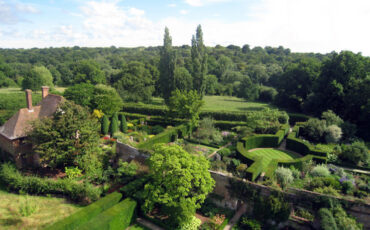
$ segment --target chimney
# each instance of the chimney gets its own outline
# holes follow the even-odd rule
[[[49,87],[47,86],[42,86],[42,98],[44,98],[48,95],[49,89]]]
[[[26,94],[26,97],[27,107],[29,111],[29,112],[33,112],[32,99],[32,90],[28,89],[25,90]]]

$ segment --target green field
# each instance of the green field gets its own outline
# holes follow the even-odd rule
[[[5,230],[28,229],[41,229],[50,224],[68,216],[78,210],[80,206],[68,203],[66,199],[60,198],[55,198],[36,196],[19,195],[6,192],[0,188],[0,229]],[[25,216],[25,209],[30,206],[34,211],[31,215]],[[28,205],[25,205],[27,201]]]
[[[202,111],[233,111],[237,112],[252,111],[261,110],[265,108],[273,108],[273,106],[267,103],[247,101],[245,99],[229,96],[204,96],[203,100],[204,98],[205,103],[202,109]],[[160,107],[164,107],[164,102],[162,98],[153,98],[151,105],[154,105]]]
[[[263,148],[265,149],[258,149],[250,152],[251,155],[258,156],[262,156],[262,163],[264,170],[261,170],[265,172],[266,172],[266,168],[272,160],[276,159],[279,160],[283,161],[297,159],[295,158],[300,158],[301,156],[292,152],[275,149],[267,148]]]

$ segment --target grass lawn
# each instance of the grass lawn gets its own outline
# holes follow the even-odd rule
[[[258,149],[250,152],[250,154],[252,154],[256,156],[263,156],[262,162],[264,170],[261,170],[265,172],[266,172],[266,168],[273,159],[284,160],[291,160],[302,157],[297,154],[292,153],[292,152],[275,149],[267,148],[263,148],[265,149]]]
[[[149,229],[136,223],[137,224],[134,224],[128,227],[127,230],[149,230]]]
[[[41,229],[50,224],[68,216],[81,208],[80,206],[68,203],[64,198],[53,198],[37,196],[31,196],[8,193],[0,188],[0,229],[4,230],[29,229]],[[24,216],[26,207],[31,207],[35,211],[28,216]],[[26,200],[28,201],[28,205],[26,205]]]
[[[204,99],[205,103],[202,109],[202,111],[232,111],[239,112],[250,111],[254,111],[261,110],[265,108],[275,108],[271,105],[266,103],[258,102],[247,101],[244,99],[231,96],[204,96]],[[149,104],[154,105],[160,107],[164,107],[164,103],[162,98],[161,98],[155,97],[157,98],[153,98],[152,102]]]

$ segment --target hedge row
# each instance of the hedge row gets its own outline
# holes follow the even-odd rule
[[[303,155],[307,155],[310,154],[323,157],[327,157],[327,153],[322,151],[323,150],[315,149],[315,146],[314,146],[309,143],[302,140],[298,138],[296,138],[297,134],[294,132],[292,132],[292,133],[288,135],[286,148],[290,150],[294,151]]]
[[[61,220],[49,226],[44,230],[72,230],[86,223],[93,218],[97,216],[102,212],[110,208],[121,200],[123,194],[116,192],[114,192],[82,209],[64,219]]]
[[[246,176],[248,180],[254,181],[262,172],[264,168],[263,167],[263,157],[261,156],[257,157],[256,157],[254,162],[251,166],[247,168],[246,172]]]
[[[101,190],[88,183],[79,183],[75,181],[67,179],[63,179],[55,180],[46,178],[42,178],[34,176],[25,176],[20,173],[12,164],[5,163],[0,166],[0,179],[9,190],[18,192],[19,191],[23,191],[29,194],[43,195],[48,194],[62,195],[67,197],[75,201],[82,201],[87,199],[93,201],[97,200],[100,196]]]
[[[76,229],[81,230],[117,230],[126,229],[130,224],[134,215],[135,210],[137,203],[133,200],[128,198],[123,201],[106,210],[95,217],[83,225]]]
[[[293,113],[288,113],[289,117],[289,122],[292,126],[293,125],[297,122],[304,122],[308,120],[311,117],[303,114]]]
[[[191,130],[191,129],[188,124],[184,124],[179,126],[178,126],[168,129],[163,132],[156,135],[155,137],[151,138],[144,142],[138,145],[138,148],[141,149],[147,150],[151,150],[154,144],[161,143],[167,143],[175,141],[178,137],[183,137],[187,135]]]

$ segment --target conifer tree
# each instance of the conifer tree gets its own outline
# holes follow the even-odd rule
[[[115,135],[113,134],[116,133],[118,130],[118,117],[117,113],[114,113],[113,117],[112,115],[112,118],[110,126],[110,131],[111,135]]]
[[[175,88],[174,79],[174,73],[176,65],[176,54],[172,47],[172,39],[169,33],[169,31],[167,27],[165,29],[164,40],[163,45],[160,52],[160,58],[159,69],[160,73],[159,80],[159,86],[161,94],[161,95],[165,100],[167,102],[171,95],[171,93],[174,89]]]
[[[202,96],[204,95],[205,91],[205,77],[207,73],[207,59],[206,48],[203,41],[203,35],[201,27],[201,25],[198,25],[195,37],[193,34],[192,41],[191,55],[192,65],[192,70],[193,84],[194,90],[195,90]]]
[[[107,135],[109,130],[109,120],[107,116],[108,115],[104,115],[102,119],[101,120],[101,132],[103,135]]]
[[[128,132],[127,131],[127,122],[125,117],[122,113],[120,119],[121,122],[120,125],[120,130],[124,133]]]

